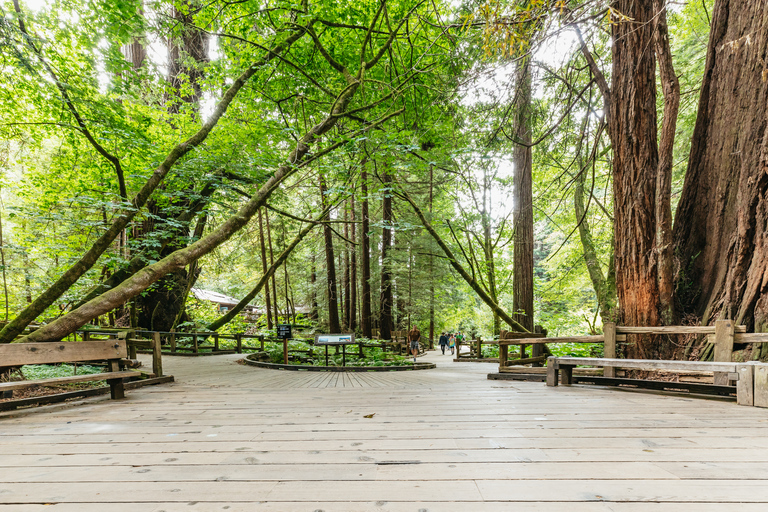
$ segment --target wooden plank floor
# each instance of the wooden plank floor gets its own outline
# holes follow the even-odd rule
[[[122,402],[101,398],[0,414],[0,508],[1,512],[208,511],[514,511],[623,511],[768,511],[768,410],[738,406],[725,402],[585,388],[547,388],[544,384],[486,380],[495,365],[482,363],[453,363],[450,357],[431,352],[424,360],[438,362],[438,369],[414,372],[336,374],[266,370],[238,365],[234,354],[201,358],[165,357],[165,370],[176,377],[176,383],[130,391]]]

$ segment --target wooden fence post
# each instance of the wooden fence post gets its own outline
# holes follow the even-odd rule
[[[128,330],[130,331],[125,331],[125,335],[126,343],[128,347],[128,359],[137,359],[137,350],[135,344],[131,344],[130,341],[131,339],[135,338],[136,334],[134,330]]]
[[[198,342],[198,336],[195,332],[193,335],[193,352],[194,354],[198,354],[199,349]]]
[[[163,375],[162,365],[161,344],[161,337],[159,332],[155,332],[152,336],[152,345],[153,367],[153,372],[157,378]]]
[[[288,365],[288,339],[284,337],[283,342],[283,346],[284,364]]]
[[[172,331],[170,335],[170,347],[171,353],[176,353],[176,335],[175,331]]]
[[[717,320],[715,323],[715,335],[714,362],[731,362],[733,350],[735,323],[733,320]],[[728,385],[728,372],[714,372],[714,384],[724,386]]]
[[[237,333],[236,335],[235,333],[236,347],[236,352],[239,354],[243,353],[242,352],[242,335],[241,333]]]
[[[499,371],[501,372],[506,367],[508,356],[508,345],[499,344]],[[498,340],[501,341],[501,338]]]
[[[603,325],[604,341],[604,358],[616,358],[616,324],[612,322],[608,322]],[[615,378],[615,367],[606,366],[603,370],[603,377]]]
[[[544,344],[535,344],[531,346],[531,357],[535,358],[544,356]],[[534,325],[534,333],[539,334],[544,333],[544,328],[540,325]],[[544,365],[541,363],[535,362],[530,366],[535,367],[541,367]]]
[[[213,335],[214,341],[214,346],[213,351],[215,352],[219,351],[219,335],[218,333],[214,333]]]

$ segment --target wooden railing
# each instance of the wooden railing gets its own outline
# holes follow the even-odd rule
[[[708,341],[714,345],[714,362],[732,362],[734,343],[768,343],[768,333],[746,333],[746,326],[739,326],[730,320],[717,320],[713,326],[659,326],[655,327],[623,326],[605,322],[602,335],[543,338],[538,335],[515,333],[508,333],[509,339],[499,340],[500,351],[499,364],[499,371],[503,373],[509,366],[544,361],[544,356],[514,360],[508,360],[508,347],[516,345],[529,345],[557,343],[603,343],[604,358],[612,359],[617,357],[617,343],[626,341],[626,337],[631,334],[674,335],[692,334],[707,335]],[[715,375],[715,385],[727,385],[727,376],[718,371]],[[615,367],[606,364],[603,371],[605,377],[615,377]]]
[[[455,361],[473,361],[484,360],[488,362],[494,362],[499,359],[492,357],[483,357],[482,350],[483,345],[494,346],[498,345],[498,340],[484,340],[478,336],[477,339],[460,341],[456,340],[455,349],[456,347]],[[461,348],[463,346],[467,346],[469,350],[463,354]]]

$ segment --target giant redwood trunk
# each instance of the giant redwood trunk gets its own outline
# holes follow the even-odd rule
[[[612,82],[608,108],[608,125],[613,151],[613,174],[616,286],[621,312],[620,321],[626,325],[652,326],[660,324],[658,280],[654,254],[656,226],[655,214],[656,174],[658,159],[654,38],[654,10],[651,1],[619,0],[613,2],[614,9],[631,19],[612,24]],[[662,340],[644,337],[626,346],[626,357],[656,359],[665,358]]]
[[[706,65],[688,169],[675,223],[674,237],[679,263],[677,289],[679,304],[684,312],[698,315],[704,324],[720,317],[733,319],[757,331],[768,332],[768,4],[763,0],[720,0],[714,8]]]
[[[533,300],[533,227],[532,180],[531,86],[530,59],[525,57],[518,65],[517,78],[517,111],[515,123],[516,139],[522,143],[516,146],[514,150],[513,214],[514,220],[514,234],[513,318],[525,327],[526,331],[533,332],[534,321]],[[493,254],[490,248],[490,221],[486,219],[487,232],[485,236],[486,244],[486,257],[492,273],[493,271],[492,258]],[[496,301],[495,281],[492,281],[492,298]],[[500,327],[497,314],[494,319],[494,330]]]

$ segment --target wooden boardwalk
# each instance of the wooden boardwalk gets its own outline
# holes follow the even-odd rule
[[[655,512],[660,511],[768,511],[768,410],[714,401],[597,389],[547,388],[544,384],[485,380],[497,366],[483,363],[451,363],[450,357],[432,353],[424,359],[439,363],[435,370],[381,374],[337,374],[265,370],[236,364],[237,356],[166,357],[165,371],[176,376],[177,383],[129,391],[123,402],[99,398],[17,412],[0,413],[0,508],[1,512],[222,511],[469,511]]]

